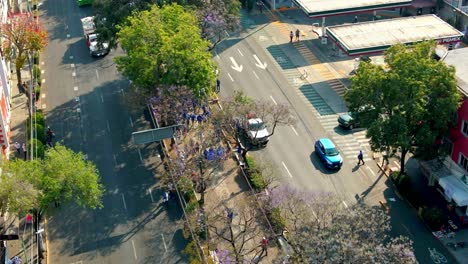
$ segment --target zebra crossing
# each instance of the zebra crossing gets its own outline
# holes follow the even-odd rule
[[[369,139],[366,138],[366,130],[345,130],[339,127],[338,126],[337,117],[338,119],[339,114],[335,114],[333,115],[328,115],[319,117],[320,122],[323,128],[326,130],[329,137],[337,145],[340,150],[341,154],[345,160],[357,160],[357,156],[359,152],[359,150],[363,150],[364,153],[371,153],[371,151],[369,143]],[[368,161],[373,160],[371,156],[364,154],[364,161]]]
[[[283,50],[270,38],[264,36],[260,38],[259,43],[273,58],[276,65],[281,71],[283,75],[290,85],[303,100],[311,106],[310,109],[317,118],[322,126],[327,131],[327,137],[330,137],[340,149],[344,159],[349,160],[355,160],[359,151],[362,150],[366,153],[370,153],[370,146],[368,140],[365,136],[366,131],[357,131],[359,130],[349,131],[343,130],[337,127],[338,125],[337,119],[339,115],[330,107],[317,91],[313,84],[309,83],[306,78],[301,78],[302,73],[294,64]],[[368,155],[364,155],[364,160],[367,161],[373,159]],[[329,79],[329,84],[333,84],[333,79]],[[317,67],[325,67],[317,63]]]

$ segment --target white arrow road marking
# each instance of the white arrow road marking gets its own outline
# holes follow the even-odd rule
[[[282,162],[283,167],[285,168],[290,178],[291,177],[292,178],[293,177],[289,170],[285,164],[286,163]]]
[[[258,55],[253,54],[255,55],[253,55],[255,59],[258,62],[255,65],[260,68],[265,70],[267,66],[267,63],[262,63],[258,57],[256,56]]]
[[[243,68],[243,66],[242,65],[238,65],[234,58],[232,57],[230,57],[231,63],[232,61],[233,66],[231,66],[232,68],[233,69],[239,72],[242,72]]]

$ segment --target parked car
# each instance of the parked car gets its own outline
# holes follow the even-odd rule
[[[339,114],[338,120],[337,120],[340,126],[347,129],[351,129],[351,130],[357,127],[358,127],[358,122],[353,117],[351,113],[345,113],[340,115]]]
[[[330,139],[326,138],[321,138],[315,142],[315,151],[319,158],[328,170],[329,169],[340,169],[343,163],[343,160],[339,152],[332,141]]]

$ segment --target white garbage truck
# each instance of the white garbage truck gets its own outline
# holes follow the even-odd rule
[[[98,36],[96,32],[96,28],[93,15],[89,17],[85,17],[81,19],[84,35],[89,51],[92,56],[102,56],[106,55],[109,51],[109,44],[107,43],[99,43],[98,40]]]

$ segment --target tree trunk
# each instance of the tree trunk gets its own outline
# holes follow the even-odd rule
[[[404,148],[402,148],[401,158],[400,162],[400,166],[401,170],[400,169],[400,174],[403,174],[405,171],[405,158],[408,151],[408,149]]]
[[[25,87],[21,88],[19,87],[22,87],[22,81],[21,68],[16,67],[16,72],[18,83],[18,87],[22,90],[19,91],[25,91],[23,92],[27,93],[26,89],[23,88]]]

